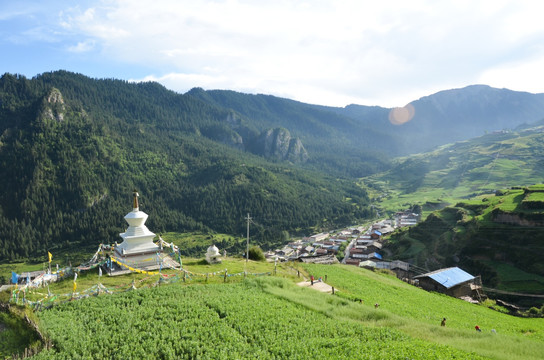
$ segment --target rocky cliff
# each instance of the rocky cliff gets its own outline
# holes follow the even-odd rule
[[[270,158],[274,158],[280,160],[287,160],[296,163],[301,163],[307,161],[309,157],[307,152],[299,138],[293,138],[288,130],[284,128],[277,128],[273,129],[264,130],[249,146],[249,150],[256,154]]]

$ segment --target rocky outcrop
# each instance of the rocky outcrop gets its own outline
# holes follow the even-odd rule
[[[63,122],[66,110],[65,103],[62,95],[60,91],[56,88],[52,88],[48,94],[44,99],[40,110],[39,117],[42,121],[52,121]]]
[[[279,160],[286,160],[295,163],[302,163],[308,160],[308,154],[299,138],[293,138],[288,130],[283,128],[276,128],[263,131],[252,143],[249,147],[252,152],[262,156]]]
[[[288,160],[295,163],[300,162],[305,162],[307,161],[309,156],[300,139],[299,138],[295,138],[290,140],[289,144],[289,148],[287,152],[287,160]]]

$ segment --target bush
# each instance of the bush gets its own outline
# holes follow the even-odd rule
[[[531,307],[529,310],[529,314],[533,315],[537,315],[540,314],[540,309],[539,309],[536,307]]]
[[[249,250],[248,255],[249,253],[249,259],[256,261],[264,261],[265,259],[264,253],[263,253],[262,249],[258,246],[252,246]]]

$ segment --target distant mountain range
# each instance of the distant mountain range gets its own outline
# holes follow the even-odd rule
[[[229,108],[255,121],[272,123],[286,128],[303,139],[308,126],[312,127],[312,135],[338,137],[355,147],[373,148],[377,151],[396,156],[401,156],[430,150],[437,146],[483,135],[490,132],[507,129],[512,129],[525,124],[531,124],[544,119],[544,94],[534,94],[494,88],[484,85],[472,85],[461,89],[445,90],[414,101],[409,104],[413,109],[413,118],[406,123],[395,125],[390,121],[389,116],[392,109],[375,106],[349,105],[343,108],[310,105],[266,95],[252,95],[236,93],[231,91],[204,91],[200,89],[194,89],[187,93],[225,108]],[[330,113],[335,113],[340,116],[335,117]]]
[[[356,184],[358,178],[396,169],[392,158],[430,150],[438,146],[499,130],[526,126],[544,119],[544,94],[533,94],[495,89],[481,85],[441,92],[412,102],[412,108],[394,110],[415,115],[410,121],[397,125],[389,121],[391,109],[354,105],[341,108],[312,105],[268,95],[252,95],[229,91],[193,89],[185,94],[177,94],[156,83],[133,83],[111,79],[95,79],[62,70],[29,78],[5,73],[0,79],[0,179],[5,189],[0,195],[0,260],[33,256],[53,247],[69,247],[79,243],[93,247],[102,242],[115,241],[124,223],[120,218],[126,211],[126,199],[135,187],[140,190],[146,211],[150,213],[150,225],[156,232],[193,230],[218,231],[236,235],[244,232],[243,216],[250,211],[260,222],[256,236],[264,247],[280,240],[280,232],[305,233],[353,223],[373,215],[366,191]]]

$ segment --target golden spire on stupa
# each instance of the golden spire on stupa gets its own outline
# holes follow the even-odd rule
[[[139,195],[136,189],[134,189],[133,194],[133,208],[135,209],[139,209],[138,199]]]

